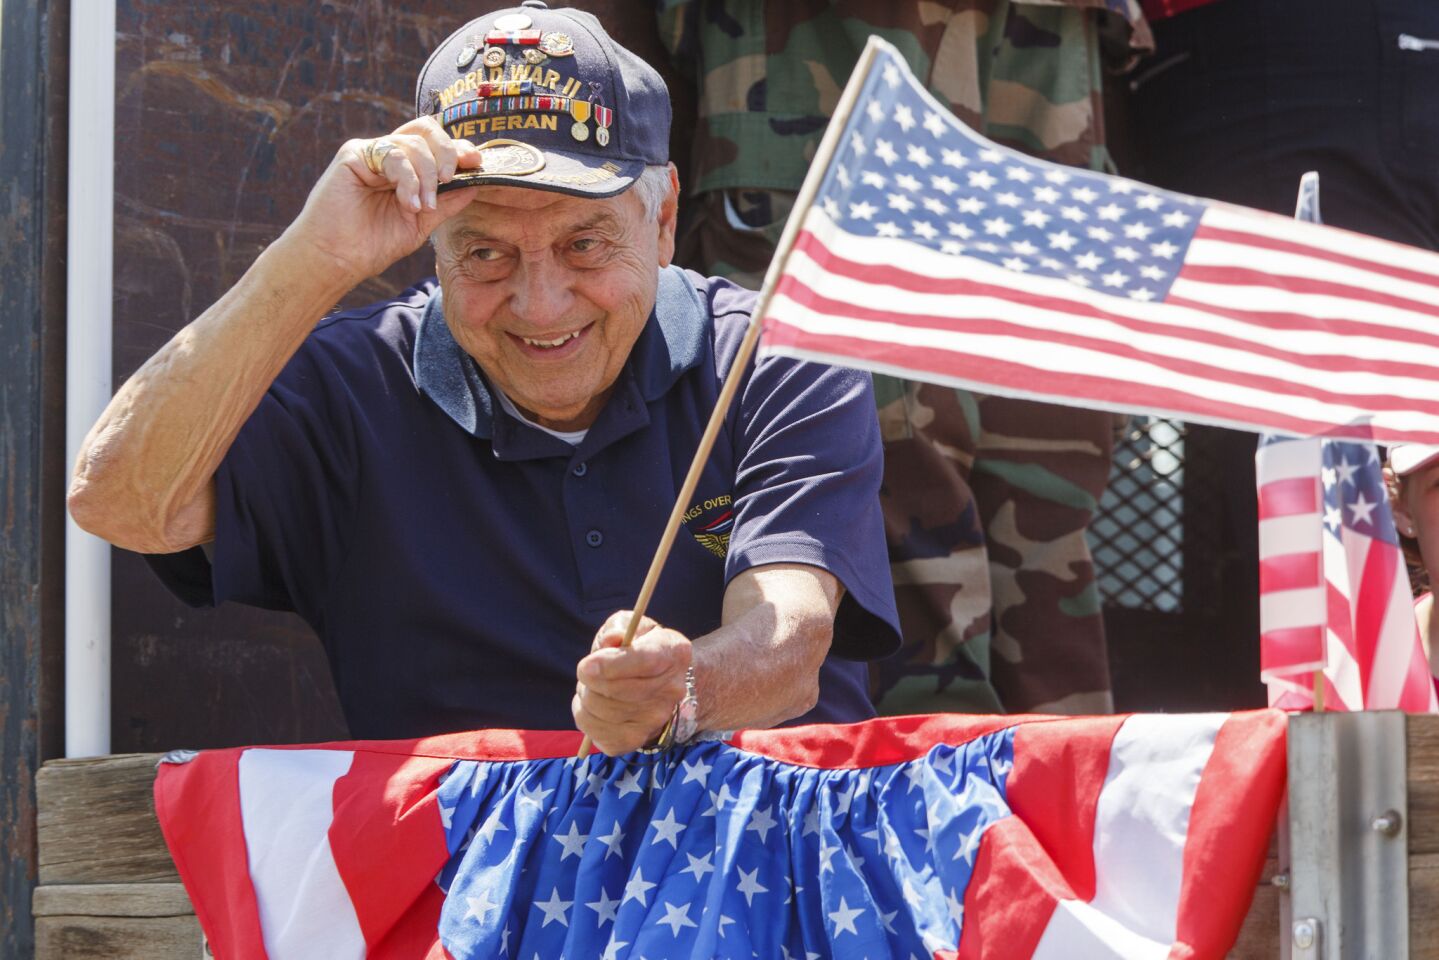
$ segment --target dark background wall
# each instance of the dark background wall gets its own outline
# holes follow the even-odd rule
[[[300,208],[313,183],[344,139],[385,133],[411,118],[414,77],[431,49],[467,20],[511,3],[485,2],[458,5],[422,0],[402,4],[363,0],[344,3],[124,0],[118,8],[116,127],[115,375],[117,384],[233,283]],[[326,739],[346,735],[323,656],[308,627],[295,617],[230,605],[220,610],[192,610],[172,599],[135,555],[116,550],[113,570],[114,752]],[[630,0],[572,3],[597,14],[621,43],[642,54],[672,79],[657,37],[651,5]],[[434,271],[422,251],[351,292],[353,304],[381,299]],[[687,145],[693,102],[674,83],[677,145]]]
[[[34,774],[41,760],[63,749],[62,710],[56,695],[62,683],[63,475],[64,278],[64,186],[66,120],[63,79],[67,70],[66,2],[6,0],[0,8],[0,256],[0,957],[30,957],[32,949],[31,892],[36,876],[34,817]]]

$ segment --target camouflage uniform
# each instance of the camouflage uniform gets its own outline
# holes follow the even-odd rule
[[[679,250],[680,262],[758,287],[811,159],[859,52],[871,32],[893,43],[934,93],[968,124],[998,141],[1050,160],[1099,169],[1105,165],[1101,93],[1102,59],[1124,61],[1149,45],[1149,33],[1133,0],[935,0],[915,2],[863,0],[660,0],[660,32],[678,67],[698,83],[699,112]],[[1107,480],[1114,427],[1113,416],[875,376],[886,454],[884,510],[905,648],[872,672],[873,692],[882,712],[996,711],[1105,712],[1113,708],[1100,607],[1085,532]]]

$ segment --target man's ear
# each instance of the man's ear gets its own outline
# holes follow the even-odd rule
[[[667,267],[672,263],[674,257],[678,210],[679,190],[680,190],[676,166],[670,161],[668,168],[670,188],[660,207],[657,224],[658,234],[658,257],[660,268]]]

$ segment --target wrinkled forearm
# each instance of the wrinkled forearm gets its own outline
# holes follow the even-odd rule
[[[200,316],[180,331],[122,386],[90,432],[77,456],[67,502],[78,525],[123,548],[152,553],[175,552],[213,539],[214,511],[213,476],[235,437],[277,375],[314,326],[349,289],[350,279],[283,237],[262,254],[236,285]]]
[[[794,563],[755,568],[733,579],[725,595],[723,627],[693,642],[700,729],[721,730],[770,727],[808,712],[819,699],[818,673],[832,642],[834,616],[844,589],[832,575],[815,568]]]

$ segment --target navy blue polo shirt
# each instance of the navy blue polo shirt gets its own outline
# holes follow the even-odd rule
[[[298,612],[323,641],[353,737],[397,738],[488,727],[571,730],[575,668],[609,613],[631,607],[754,306],[754,293],[672,267],[661,271],[656,305],[606,405],[576,447],[504,413],[476,364],[454,341],[443,318],[441,293],[432,279],[387,302],[325,319],[291,360],[241,431],[216,476],[216,536],[208,558],[199,549],[151,560],[169,586],[190,602],[237,601]],[[881,451],[868,375],[775,357],[752,365],[700,481],[648,612],[659,622],[696,639],[720,626],[723,593],[730,578],[756,565],[789,561],[824,568],[845,584],[831,655],[821,669],[821,702],[802,722],[844,722],[872,716],[862,664],[899,646],[878,497]]]

